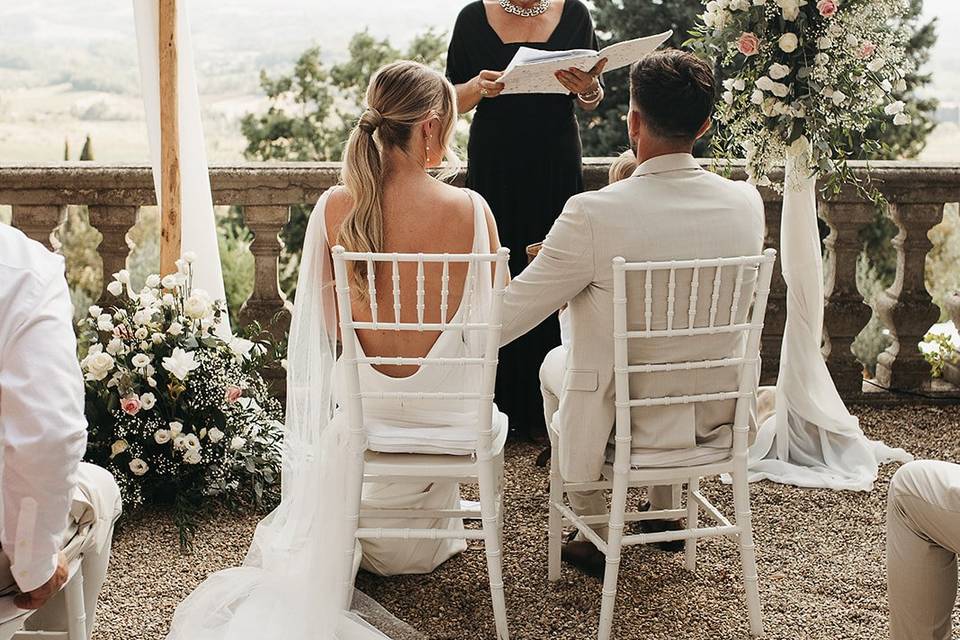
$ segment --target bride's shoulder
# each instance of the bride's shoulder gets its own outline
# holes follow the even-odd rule
[[[353,200],[346,188],[338,185],[327,190],[321,198],[322,207],[316,212],[323,216],[328,238],[336,238],[341,224],[347,216],[352,208],[353,204]]]

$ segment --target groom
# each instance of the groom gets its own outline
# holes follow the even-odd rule
[[[599,479],[615,419],[613,364],[613,257],[621,256],[630,261],[673,260],[758,255],[762,250],[765,211],[758,191],[747,183],[731,181],[702,169],[692,155],[693,143],[710,128],[716,89],[711,66],[694,56],[674,49],[649,55],[632,66],[630,81],[629,137],[639,165],[630,177],[597,191],[571,197],[550,231],[536,259],[509,285],[504,299],[503,342],[508,344],[567,303],[572,342],[549,353],[540,371],[546,422],[561,475],[567,482],[589,482]],[[704,463],[727,456],[732,438],[733,402],[707,405],[679,405],[633,411],[633,458],[644,466],[679,466]],[[710,339],[657,346],[661,361],[675,357],[692,360],[717,357],[718,345]],[[578,540],[565,544],[563,558],[590,573],[602,573],[603,557],[589,542]],[[582,516],[608,512],[602,491],[567,494],[572,508]],[[678,380],[662,376],[639,382],[652,394],[675,395]],[[651,492],[652,509],[671,508],[671,487],[655,487]],[[642,521],[645,532],[677,528],[677,522]],[[632,293],[630,317],[642,314],[643,294]],[[694,383],[705,393],[717,379]],[[660,547],[677,551],[683,543],[661,543]],[[691,392],[690,378],[682,378],[683,392]],[[605,537],[606,527],[597,527],[598,534]]]

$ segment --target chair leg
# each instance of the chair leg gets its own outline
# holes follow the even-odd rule
[[[746,466],[745,461],[732,473],[736,524],[741,528],[741,532],[738,536],[749,620],[750,634],[755,637],[761,637],[763,633],[762,615],[759,595],[755,548],[753,537]]]
[[[556,507],[563,499],[563,481],[560,475],[557,448],[553,447],[551,451],[551,458],[549,474],[550,489],[549,494],[548,517],[548,580],[553,581],[559,580],[561,576],[561,561],[562,517],[560,512]]]
[[[64,600],[67,617],[68,640],[87,640],[86,627],[86,616],[83,593],[83,575],[82,570],[78,568],[74,575],[64,587]]]
[[[484,543],[495,623],[498,640],[509,640],[509,636],[502,569],[502,534],[497,507],[498,500],[495,461],[480,462],[479,483],[482,524],[484,535]]]
[[[687,530],[695,530],[698,526],[699,505],[693,497],[694,493],[699,491],[699,478],[693,477],[688,480],[687,489]],[[685,543],[685,568],[689,571],[696,570],[697,538],[688,538]]]
[[[612,491],[606,553],[606,562],[602,592],[601,608],[598,635],[598,640],[607,640],[611,638],[621,554],[626,505],[627,483],[626,478],[617,474],[614,478]]]

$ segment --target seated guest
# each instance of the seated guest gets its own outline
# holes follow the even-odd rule
[[[951,616],[957,597],[957,555],[960,551],[960,465],[939,461],[915,461],[903,465],[893,477],[889,488],[887,518],[887,572],[891,640],[949,640],[952,636]]]
[[[690,54],[670,49],[641,59],[631,70],[631,103],[627,127],[638,165],[629,178],[570,199],[531,264],[509,284],[504,301],[503,341],[510,342],[567,303],[571,343],[548,354],[541,368],[544,409],[561,476],[568,482],[589,482],[599,479],[615,418],[613,364],[613,257],[621,256],[630,261],[675,260],[760,254],[763,240],[763,205],[757,189],[743,182],[734,182],[702,169],[692,155],[693,143],[710,128],[715,91],[711,65]],[[671,466],[703,463],[730,455],[734,401],[649,408],[633,411],[634,462],[646,466]],[[632,360],[658,362],[729,357],[738,347],[726,334],[681,343],[662,340],[642,354],[631,353]],[[701,381],[685,372],[653,375],[632,381],[645,396],[674,394],[678,385],[687,393],[706,393],[728,384],[736,372],[723,370]],[[578,541],[565,544],[563,557],[591,573],[602,573],[602,556],[589,542]],[[568,494],[571,507],[581,515],[606,514],[606,499],[601,491]],[[673,501],[671,487],[655,487],[650,496],[653,509],[669,508]],[[659,531],[680,526],[677,522],[643,521],[644,531]],[[631,297],[630,317],[643,317],[643,293]],[[678,551],[683,543],[662,543],[660,547]],[[596,527],[599,534],[606,535],[606,527]]]
[[[27,627],[51,631],[66,631],[66,618],[60,590],[67,580],[69,563],[81,557],[88,638],[92,635],[98,593],[105,579],[114,522],[120,513],[120,494],[114,478],[104,469],[80,462],[87,446],[83,380],[77,359],[70,298],[64,274],[64,260],[9,226],[0,225],[0,438],[3,442],[0,490],[0,596],[15,593],[14,603],[22,609],[40,609],[27,622]]]

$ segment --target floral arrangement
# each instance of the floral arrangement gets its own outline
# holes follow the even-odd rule
[[[861,134],[879,117],[901,126],[911,121],[901,97],[908,90],[904,78],[911,70],[904,50],[908,35],[902,27],[908,0],[704,0],[706,9],[689,43],[702,54],[716,59],[727,77],[716,117],[722,127],[714,138],[715,154],[720,157],[746,157],[748,178],[755,184],[770,186],[772,168],[783,164],[789,148],[802,138],[809,143],[809,166],[837,187],[846,181],[859,184],[847,167],[852,135]],[[878,146],[875,141],[864,141],[868,145]]]
[[[141,291],[133,291],[127,270],[116,273],[107,288],[118,302],[110,311],[93,305],[80,325],[81,341],[87,348],[80,364],[86,380],[86,412],[89,425],[88,459],[109,469],[118,481],[126,506],[171,502],[183,547],[189,549],[196,526],[196,516],[206,497],[219,496],[235,503],[264,504],[272,501],[279,480],[282,436],[281,409],[260,373],[271,356],[270,343],[254,334],[254,340],[222,335],[218,329],[225,310],[222,302],[213,302],[204,291],[192,288],[192,256],[188,254],[177,263],[178,272],[167,276],[150,275]]]

